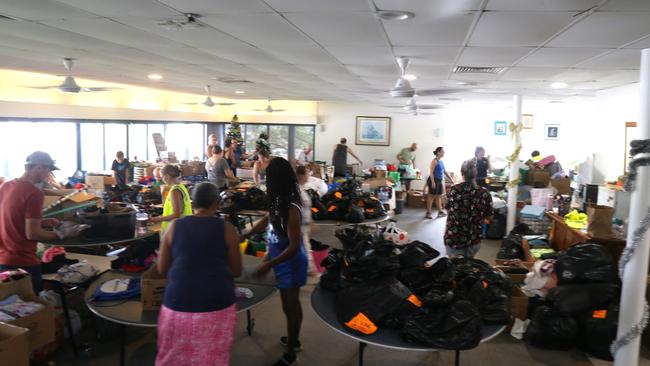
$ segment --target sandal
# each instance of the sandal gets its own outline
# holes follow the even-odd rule
[[[446,217],[447,215],[448,214],[442,211],[440,211],[437,216],[437,218],[442,217]]]
[[[432,216],[429,212],[427,215],[426,213],[424,218],[427,219],[432,219]]]
[[[285,348],[288,344],[288,337],[286,336],[282,336],[280,339],[281,344],[285,346]],[[302,349],[301,342],[299,341],[298,340],[295,349],[294,347],[294,352],[300,352]]]
[[[273,366],[290,366],[297,365],[297,357],[294,355],[292,356],[286,353],[280,358],[280,359],[273,364]]]

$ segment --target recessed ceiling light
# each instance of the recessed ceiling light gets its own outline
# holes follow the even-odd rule
[[[245,91],[241,91],[239,90],[234,92],[237,94],[245,94]]]
[[[376,16],[383,20],[394,21],[401,21],[411,19],[415,17],[414,13],[410,12],[395,10],[381,10],[376,13]]]
[[[417,76],[413,74],[407,74],[402,77],[407,80],[412,81],[417,79]]]
[[[567,87],[569,85],[565,82],[553,82],[550,86],[551,88],[556,89],[562,89]]]
[[[151,80],[162,80],[163,78],[163,76],[159,74],[149,74],[147,77]]]
[[[464,81],[458,81],[454,84],[459,85],[468,85],[471,83]]]

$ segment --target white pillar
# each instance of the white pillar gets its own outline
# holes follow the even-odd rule
[[[646,281],[648,270],[648,262],[650,247],[650,231],[637,248],[624,273],[617,337],[621,336],[641,320],[643,311],[646,289]],[[631,245],[634,231],[638,228],[650,205],[650,167],[641,167],[635,185],[635,190],[631,193],[630,204],[631,202],[627,239],[627,246]],[[640,94],[640,117],[638,125],[638,139],[650,139],[650,49],[643,49],[641,59],[640,84],[639,88]],[[619,349],[615,356],[615,366],[635,366],[639,364],[640,336],[629,344]]]
[[[507,220],[506,233],[509,233],[514,228],[516,221],[516,210],[518,190],[518,186],[515,186],[508,189],[507,206]],[[517,126],[521,124],[522,99],[522,95],[514,95],[514,104],[515,118],[514,122]],[[510,164],[509,181],[513,181],[519,178],[519,155],[514,157],[514,161]],[[515,134],[514,144],[515,150],[520,143],[520,134]]]

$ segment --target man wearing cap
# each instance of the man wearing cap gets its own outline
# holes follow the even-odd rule
[[[0,271],[21,268],[30,273],[35,291],[40,293],[41,287],[41,273],[40,262],[36,254],[37,241],[51,241],[59,238],[55,231],[48,231],[43,227],[54,227],[60,224],[57,219],[42,219],[42,207],[44,195],[36,185],[46,180],[52,170],[58,170],[50,156],[46,152],[37,151],[28,156],[25,163],[25,173],[19,178],[7,181],[0,186]]]

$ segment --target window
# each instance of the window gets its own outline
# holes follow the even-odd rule
[[[104,170],[104,154],[103,131],[103,123],[81,123],[80,128],[81,160],[81,169],[90,172],[99,172]]]
[[[196,123],[169,123],[166,127],[165,142],[169,151],[173,151],[179,161],[186,160],[203,159],[205,145],[203,141],[205,140],[204,135],[204,125]]]
[[[155,162],[158,158],[158,154],[152,137],[153,133],[160,133],[164,139],[165,135],[165,124],[147,124],[147,128],[148,150],[148,154],[147,161]],[[146,144],[146,141],[141,142]]]
[[[59,171],[54,171],[55,177],[59,180],[64,180],[75,172],[77,163],[76,138],[76,127],[74,123],[56,122],[41,123],[33,122],[20,122],[9,121],[0,123],[0,164],[0,175],[9,178],[18,178],[24,173],[24,163],[27,156],[35,151],[45,151],[55,160]]]
[[[270,125],[269,128],[269,142],[271,146],[271,154],[275,156],[279,156],[287,159],[288,151],[289,127],[280,125]]]
[[[147,124],[137,123],[139,124],[129,124],[128,128],[129,132],[128,151],[129,159],[134,161],[139,160],[147,160],[147,144],[148,140],[147,129]]]
[[[294,144],[295,148],[294,157],[297,157],[300,152],[308,145],[312,147],[312,152],[314,147],[315,126],[295,126],[295,140]],[[311,155],[313,156],[313,151]]]
[[[264,125],[248,124],[249,125],[244,125],[245,129],[245,133],[244,138],[246,149],[246,153],[250,154],[255,152],[256,144],[255,144],[259,137],[262,132],[268,135],[268,126]]]
[[[113,160],[115,160],[117,151],[122,151],[126,157],[127,151],[127,128],[126,124],[106,123],[104,126],[104,157],[105,161],[104,170],[111,170]]]

